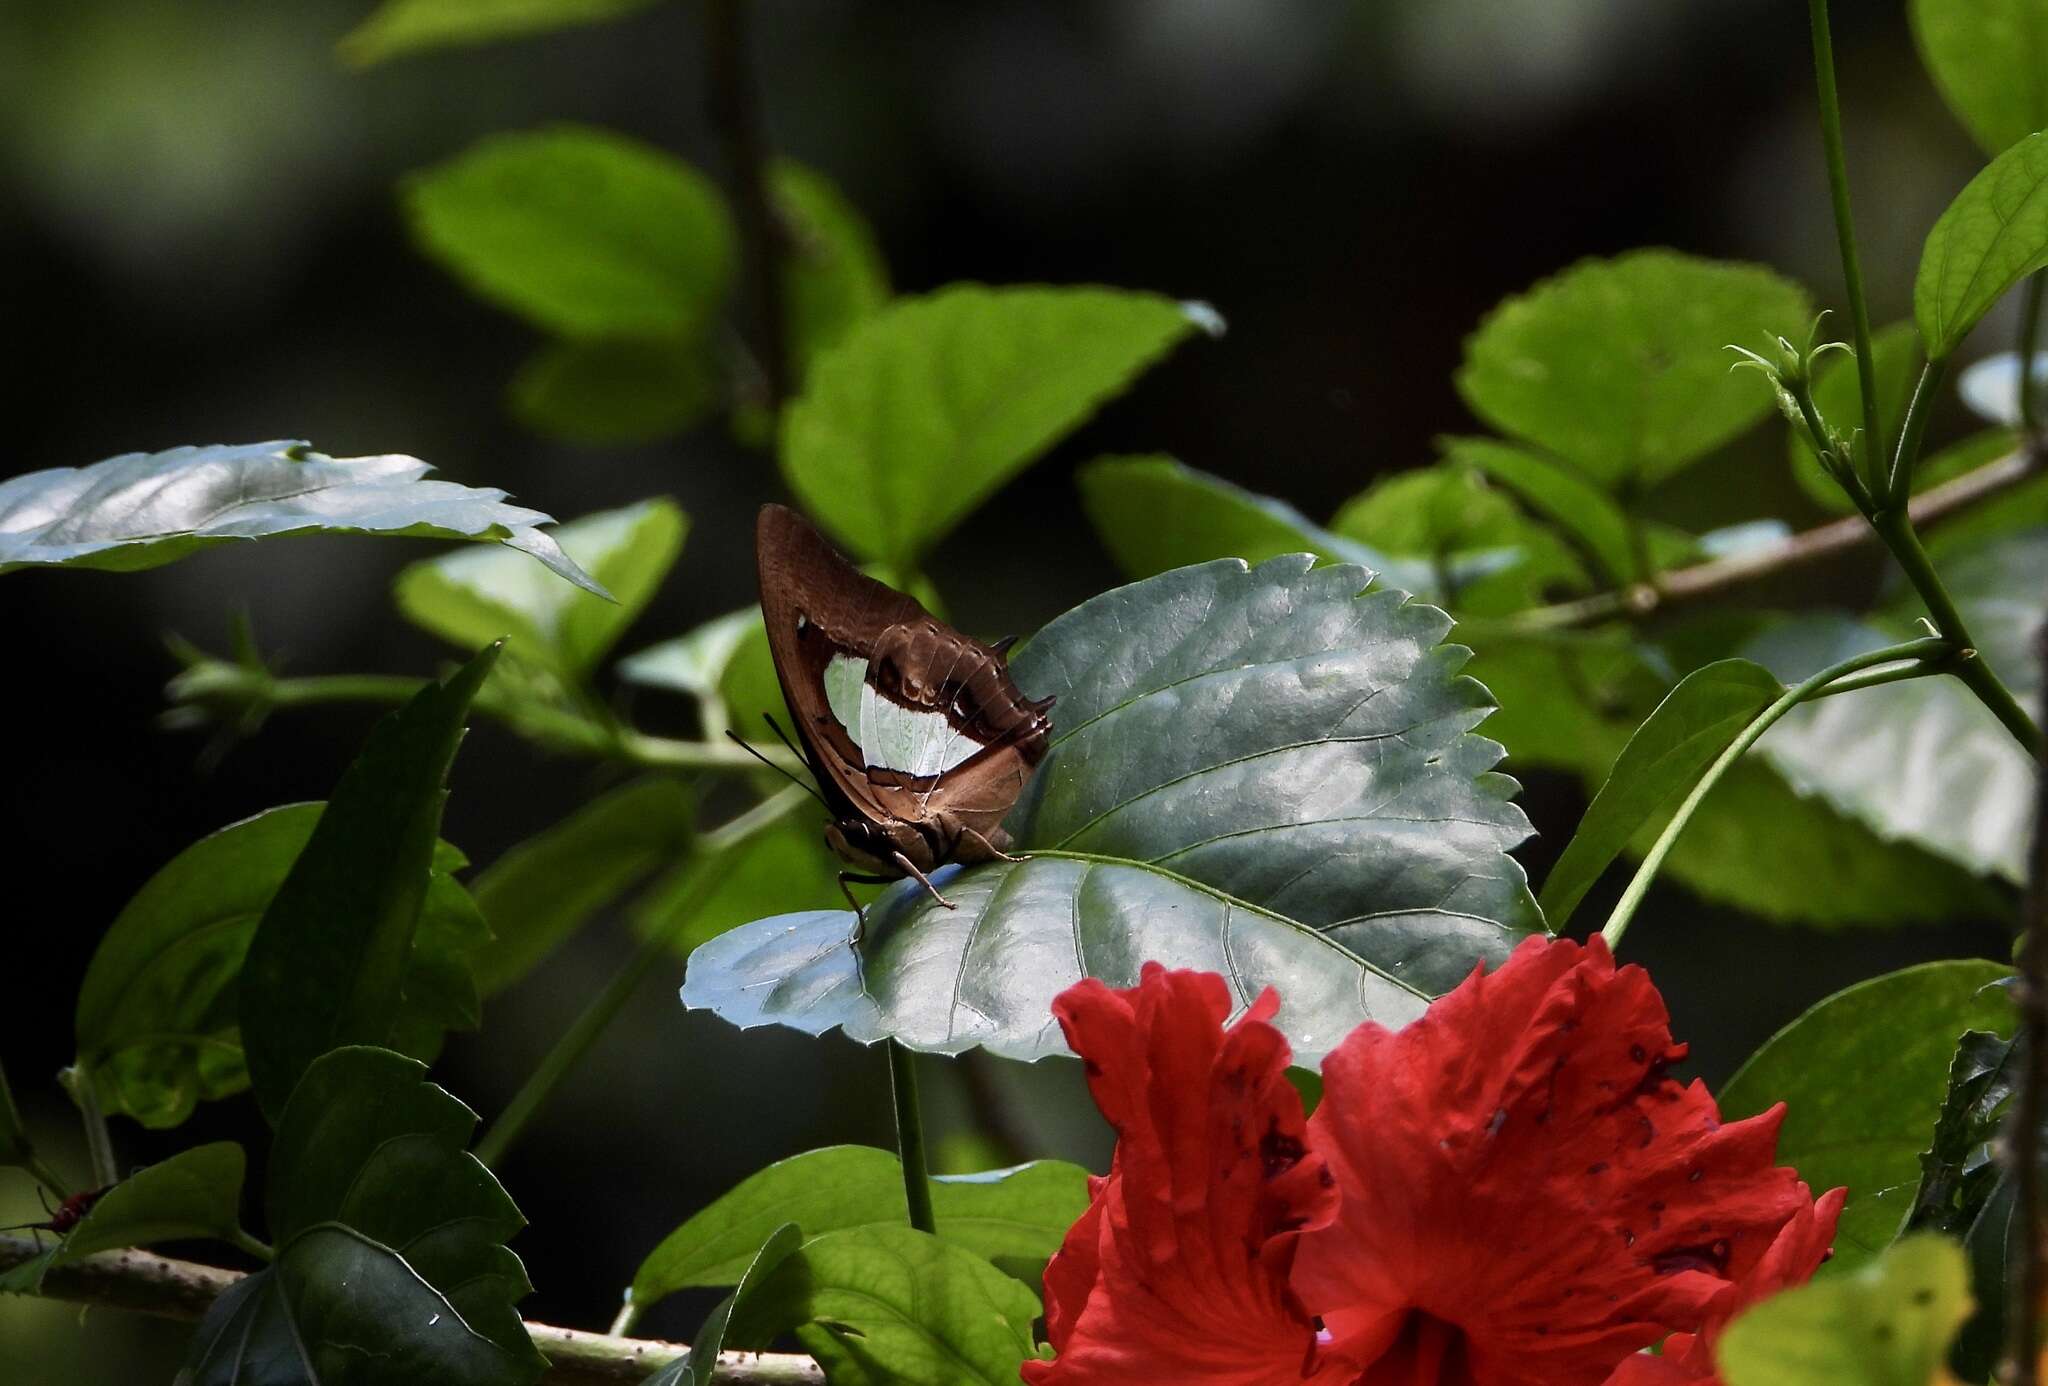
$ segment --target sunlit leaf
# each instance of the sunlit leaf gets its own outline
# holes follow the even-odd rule
[[[2040,58],[2048,49],[2048,9],[2037,0],[1912,0],[1912,25],[1925,63],[1951,109],[1989,154],[1995,155],[2021,139],[2048,126],[2048,67]]]
[[[566,580],[602,592],[538,525],[553,523],[547,514],[506,503],[504,491],[423,479],[432,468],[417,459],[395,455],[337,460],[312,451],[307,443],[286,441],[237,446],[184,447],[151,454],[126,454],[82,468],[55,468],[0,480],[0,573],[33,566],[67,566],[129,571],[167,564],[197,550],[230,542],[302,533],[355,533],[495,541],[535,557]]]
[[[671,500],[655,499],[580,518],[561,526],[555,534],[565,550],[610,590],[617,600],[606,602],[533,573],[532,566],[488,550],[463,550],[410,565],[395,579],[394,594],[400,610],[418,625],[472,651],[509,636],[509,653],[577,676],[595,665],[643,610],[680,553],[687,527],[686,517]]]
[[[523,1266],[504,1243],[524,1222],[492,1175],[465,1150],[476,1117],[464,1105],[426,1079],[424,1066],[386,1050],[342,1047],[310,1064],[282,1113],[270,1162],[266,1207],[277,1258],[270,1267],[237,1283],[217,1299],[201,1324],[179,1383],[192,1386],[529,1386],[545,1368],[514,1306],[529,1288]]]
[[[569,26],[607,21],[649,8],[660,0],[384,0],[383,4],[340,42],[340,52],[351,63],[366,65],[397,57],[452,46],[479,44],[520,37]]]
[[[1923,964],[1857,984],[1824,1000],[1779,1032],[1745,1063],[1719,1094],[1723,1115],[1733,1119],[1757,1114],[1782,1101],[1788,1106],[1776,1154],[1816,1191],[1844,1185],[1850,1190],[1828,1272],[1844,1270],[1866,1262],[1893,1239],[1909,1209],[1921,1175],[1920,1157],[1943,1106],[1951,1057],[1964,1031],[2011,1029],[2012,1003],[1997,983],[2011,969],[1979,960]]]
[[[773,1164],[749,1177],[675,1230],[647,1257],[635,1275],[630,1299],[641,1310],[680,1288],[734,1284],[759,1244],[780,1222],[799,1222],[809,1238],[858,1226],[904,1226],[908,1218],[902,1168],[894,1154],[867,1146],[836,1146],[807,1152]],[[987,1174],[933,1179],[932,1190],[938,1237],[986,1258],[1049,1259],[1088,1203],[1087,1171],[1062,1161],[1039,1161]]]
[[[1100,288],[986,287],[962,284],[925,296],[900,298],[864,319],[813,363],[802,394],[786,411],[781,442],[783,472],[805,507],[859,559],[879,559],[904,569],[1000,486],[1206,321],[1202,314],[1158,296]]]
[[[1748,724],[1784,691],[1782,685],[1760,666],[1743,660],[1724,660],[1695,671],[1681,681],[1633,735],[1586,812],[1568,846],[1544,884],[1540,902],[1552,928],[1562,928],[1583,897],[1641,829],[1644,820],[1667,814]]]
[[[695,798],[675,780],[654,777],[632,783],[594,800],[544,832],[513,847],[475,879],[475,897],[496,937],[476,961],[476,983],[486,997],[522,978],[596,914],[687,849],[693,830]]]
[[[1805,291],[1762,267],[1704,260],[1665,250],[1642,250],[1611,260],[1588,260],[1501,304],[1469,340],[1457,387],[1474,412],[1496,428],[1564,459],[1608,487],[1667,478],[1759,421],[1771,408],[1770,391],[1746,372],[1729,373],[1729,343],[1756,346],[1771,334],[1802,338],[1811,318]]]
[[[1031,1290],[966,1250],[906,1226],[868,1226],[819,1235],[780,1262],[755,1288],[728,1328],[728,1342],[763,1346],[778,1332],[797,1328],[799,1342],[819,1360],[833,1386],[888,1386],[903,1382],[943,1382],[960,1386],[1014,1386],[1022,1362],[1034,1355],[1038,1300]]]
[[[1640,579],[1640,567],[1627,515],[1607,493],[1572,470],[1528,450],[1482,438],[1444,439],[1446,455],[1457,462],[1477,469],[1522,497],[1530,508],[1572,534],[1611,582],[1622,583]]]
[[[542,434],[589,446],[608,446],[656,441],[687,431],[712,413],[722,400],[718,366],[704,343],[690,338],[619,338],[556,341],[542,348],[521,367],[508,391],[512,412],[525,427]]]
[[[887,303],[891,292],[888,272],[871,228],[831,180],[816,170],[789,160],[777,160],[769,168],[769,191],[789,239],[784,267],[785,313],[788,339],[800,364],[806,364],[839,341],[852,326]]]
[[[405,206],[418,244],[479,294],[542,327],[569,337],[686,337],[700,332],[719,310],[731,278],[735,254],[731,218],[715,185],[692,167],[661,150],[615,133],[588,127],[558,126],[543,131],[493,135],[447,163],[412,175],[405,187]]]
[[[1944,1369],[1949,1342],[1972,1305],[1962,1251],[1938,1237],[1922,1236],[1900,1243],[1856,1273],[1789,1290],[1750,1309],[1731,1324],[1715,1347],[1716,1365],[1728,1386],[1946,1386],[1951,1380]]]
[[[402,708],[383,719],[340,781],[289,873],[265,908],[243,962],[237,1010],[252,1085],[267,1114],[275,1121],[309,1063],[338,1044],[386,1041],[401,1013],[406,968],[429,883],[448,774],[464,731],[469,706],[496,658],[493,646],[443,683],[430,684]]]
[[[1313,1062],[1364,1017],[1401,1022],[1484,959],[1498,961],[1541,920],[1509,850],[1527,834],[1510,779],[1491,772],[1500,748],[1470,732],[1489,710],[1484,689],[1457,674],[1465,652],[1442,644],[1448,618],[1391,590],[1362,593],[1364,571],[1294,556],[1249,569],[1229,560],[1178,570],[1103,595],[1053,622],[1012,658],[1012,674],[1027,696],[1055,695],[1053,746],[1006,824],[1030,861],[988,864],[935,879],[958,909],[941,909],[918,889],[891,888],[868,911],[866,942],[854,951],[850,913],[819,912],[762,920],[722,936],[693,953],[683,998],[742,1025],[776,1022],[815,1033],[839,1025],[857,1040],[889,1035],[916,1048],[952,1053],[977,1045],[1024,1059],[1062,1050],[1050,998],[1085,974],[1128,986],[1145,960],[1223,972],[1246,1001],[1272,983],[1284,999],[1279,1021],[1304,1062]]]
[[[1923,251],[1915,286],[1915,314],[1926,351],[1933,358],[1946,359],[2000,298],[2029,274],[2048,264],[2048,132],[2028,136],[2001,154],[1963,190],[1935,224]]]
[[[213,833],[180,853],[137,892],[102,936],[80,987],[76,1019],[77,1064],[94,1075],[104,1108],[158,1128],[183,1123],[198,1100],[228,1097],[248,1085],[235,1012],[236,981],[257,922],[313,833],[323,806],[314,802],[275,808]],[[413,979],[467,966],[474,906],[450,873],[464,864],[461,854],[444,842],[437,851],[410,963],[400,1027],[412,1031],[474,1022],[475,994],[451,1012],[444,1004],[448,987],[420,988]]]
[[[716,698],[722,677],[748,633],[762,623],[758,608],[750,606],[707,622],[684,635],[653,645],[619,661],[616,670],[622,679],[642,686],[671,689],[701,700]]]

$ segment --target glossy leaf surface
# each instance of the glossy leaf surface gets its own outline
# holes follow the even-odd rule
[[[958,286],[897,300],[863,320],[813,362],[803,393],[786,410],[780,446],[784,474],[807,510],[855,557],[906,568],[997,488],[1193,331],[1200,315],[1169,299],[1110,289]]]
[[[343,1048],[325,1054],[308,1067],[278,1123],[265,1201],[277,1256],[270,1268],[241,1281],[217,1300],[198,1330],[181,1382],[197,1386],[409,1386],[428,1381],[455,1386],[528,1386],[545,1368],[514,1306],[529,1288],[520,1260],[503,1244],[524,1222],[496,1179],[465,1150],[476,1116],[425,1077],[424,1066],[383,1049]]]
[[[864,1146],[834,1146],[790,1157],[755,1173],[677,1228],[646,1258],[633,1279],[632,1300],[641,1310],[682,1287],[733,1285],[762,1241],[782,1221],[797,1221],[810,1237],[854,1227],[906,1225],[908,1217],[901,1166],[893,1153]],[[1088,1204],[1087,1171],[1064,1161],[1045,1160],[979,1175],[935,1178],[931,1184],[938,1237],[987,1258],[1048,1259]]]
[[[1901,1243],[1856,1273],[1789,1290],[1752,1308],[1732,1323],[1715,1349],[1716,1363],[1727,1386],[1940,1386],[1953,1381],[1943,1370],[1950,1340],[1971,1306],[1969,1284],[1960,1250],[1937,1237],[1923,1236]]]
[[[1500,748],[1470,732],[1490,709],[1485,690],[1457,673],[1465,652],[1442,643],[1449,619],[1395,591],[1364,591],[1364,571],[1292,556],[1249,569],[1228,560],[1174,571],[1095,598],[1051,624],[1013,657],[1011,671],[1026,696],[1057,695],[1052,748],[1006,823],[1028,860],[943,875],[952,911],[899,884],[869,908],[866,942],[853,950],[851,914],[821,911],[762,920],[722,936],[693,955],[683,998],[742,1025],[777,1022],[816,1033],[837,1025],[862,1041],[890,1035],[917,1048],[953,1053],[977,1044],[1022,1059],[1061,1051],[1050,998],[1085,974],[1128,986],[1146,959],[1223,972],[1245,1002],[1271,983],[1284,999],[1279,1021],[1304,1062],[1313,1062],[1362,1018],[1402,1023],[1482,960],[1498,961],[1541,919],[1509,849],[1527,834],[1510,779],[1492,772]]]
[[[367,64],[451,46],[471,45],[527,36],[569,26],[606,21],[649,8],[660,0],[384,0],[383,4],[341,41],[341,54],[352,63]]]
[[[1771,394],[1760,382],[1728,373],[1730,342],[1756,347],[1771,334],[1802,338],[1811,315],[1802,289],[1761,267],[1704,260],[1664,250],[1642,250],[1611,260],[1588,260],[1501,304],[1469,340],[1457,387],[1475,413],[1495,427],[1571,463],[1606,486],[1667,478],[1760,420],[1771,409]]]
[[[2001,154],[1961,192],[1931,230],[1922,254],[1914,292],[1915,314],[1926,351],[1933,358],[1947,358],[1994,305],[2026,276],[2048,263],[2048,133],[2031,134]]]
[[[576,676],[590,670],[641,612],[681,552],[688,520],[671,500],[655,499],[569,521],[554,532],[565,551],[609,590],[616,600],[608,602],[550,579],[508,555],[482,550],[463,550],[411,565],[400,573],[393,588],[399,609],[413,622],[465,649],[477,650],[505,637],[513,657],[540,662]]]
[[[237,978],[257,923],[313,833],[324,806],[314,802],[272,809],[211,834],[172,859],[135,894],[102,937],[81,984],[75,1022],[78,1064],[94,1074],[103,1107],[154,1127],[171,1127],[185,1121],[199,1100],[227,1097],[248,1085],[235,1008]],[[398,1028],[415,1033],[476,1023],[474,984],[465,999],[444,980],[452,973],[466,977],[472,951],[478,947],[475,906],[451,873],[464,865],[461,854],[444,842],[436,852],[413,950]],[[431,975],[445,979],[435,987],[419,987],[413,980]]]
[[[1783,1101],[1788,1109],[1776,1153],[1817,1191],[1844,1185],[1850,1190],[1827,1275],[1855,1267],[1892,1241],[1910,1208],[1921,1173],[1920,1158],[1944,1104],[1951,1057],[1964,1031],[2011,1029],[2012,1003],[1997,984],[2011,969],[1980,961],[1948,961],[1912,967],[1857,984],[1824,1000],[1782,1030],[1751,1057],[1719,1094],[1724,1117],[1751,1116]]]
[[[329,800],[308,842],[264,911],[249,946],[239,985],[239,1019],[252,1085],[267,1114],[276,1120],[309,1063],[340,1044],[387,1041],[400,1015],[406,967],[429,882],[448,775],[464,731],[469,705],[496,660],[493,646],[441,684],[430,684],[377,726]]]
[[[905,1226],[870,1226],[834,1232],[813,1239],[785,1259],[758,1284],[728,1330],[728,1339],[743,1345],[762,1345],[777,1331],[796,1327],[800,1343],[818,1359],[834,1386],[880,1386],[906,1382],[957,1383],[961,1386],[1013,1386],[1021,1363],[1034,1354],[1033,1322],[1040,1311],[1034,1292],[970,1252]]]
[[[1540,902],[1553,928],[1562,928],[1582,898],[1651,817],[1667,816],[1741,731],[1784,690],[1762,666],[1738,659],[1710,664],[1683,679],[1634,734],[1586,812],[1566,850],[1545,882]]]
[[[603,129],[565,125],[539,131],[494,135],[442,165],[414,174],[405,187],[405,207],[419,246],[482,296],[552,332],[569,337],[675,337],[699,333],[719,310],[733,273],[735,236],[724,200],[713,183],[696,169],[653,146]]]
[[[31,566],[69,566],[125,571],[155,567],[222,543],[304,533],[358,533],[453,539],[493,540],[532,556],[573,584],[601,591],[538,525],[553,523],[547,514],[506,503],[504,491],[424,479],[433,468],[417,459],[398,455],[340,459],[313,452],[307,443],[286,441],[236,446],[183,447],[153,454],[125,454],[82,468],[54,468],[0,480],[0,573]]]

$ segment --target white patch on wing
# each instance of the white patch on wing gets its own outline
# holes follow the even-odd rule
[[[920,777],[936,776],[970,758],[981,747],[970,738],[956,736],[945,712],[906,709],[881,695],[871,686],[864,685],[861,694],[860,732],[858,738],[868,765]]]
[[[827,663],[822,679],[829,708],[833,716],[857,744],[865,747],[861,731],[862,701],[869,661],[853,656],[835,653]]]

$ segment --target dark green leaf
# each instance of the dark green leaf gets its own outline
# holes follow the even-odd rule
[[[237,978],[258,921],[314,831],[323,807],[317,803],[279,807],[225,828],[188,848],[157,873],[128,903],[100,941],[80,989],[76,1021],[79,1066],[94,1074],[103,1107],[157,1128],[185,1121],[198,1100],[230,1096],[248,1085],[235,1008]],[[467,954],[482,946],[475,907],[450,873],[463,865],[460,853],[443,842],[437,852],[408,971],[399,1028],[413,1034],[475,1023],[476,999]],[[466,996],[448,980],[452,971],[469,986]]]
[[[491,136],[445,164],[414,174],[405,186],[405,205],[419,247],[463,280],[474,292],[550,331],[572,337],[686,337],[700,334],[718,313],[731,278],[735,254],[730,216],[715,184],[687,164],[652,146],[603,129],[565,125],[539,131]]]
[[[1962,191],[1937,222],[1925,245],[1915,285],[1915,314],[1928,356],[1945,360],[2000,298],[2029,274],[2048,264],[2048,132],[2029,135],[2000,155]]]
[[[1033,1323],[1040,1309],[1032,1291],[968,1251],[905,1226],[866,1226],[817,1236],[785,1259],[757,1286],[728,1329],[728,1341],[762,1346],[777,1332],[798,1327],[800,1342],[821,1361],[833,1386],[896,1386],[903,1384],[1014,1386],[1022,1362],[1034,1355]]]
[[[2022,882],[2034,802],[2033,759],[1968,691],[1950,679],[1921,679],[1825,700],[1797,710],[1760,743],[1760,752],[1797,790],[1819,796],[1889,840],[1909,841],[1973,871]],[[2024,701],[2039,707],[2042,686],[2032,638],[2048,609],[2048,531],[2031,531],[2008,538],[1944,564],[1944,577],[1985,657]],[[1769,631],[1751,646],[1751,654],[1786,679],[1797,679],[1850,654],[1878,647],[1915,628],[1917,608],[1904,603],[1878,625],[1825,614],[1794,620]]]
[[[1395,591],[1364,592],[1364,571],[1293,556],[1250,569],[1228,560],[1175,571],[1102,595],[1053,622],[1012,659],[1012,673],[1028,696],[1057,695],[1052,747],[1006,824],[1032,861],[983,865],[940,882],[958,909],[942,910],[920,892],[892,888],[871,909],[861,954],[848,947],[852,915],[820,912],[756,922],[699,948],[687,973],[684,999],[743,1025],[773,1021],[816,1033],[836,1025],[862,1041],[890,1035],[916,1048],[952,1053],[978,1044],[1015,1058],[1060,1052],[1049,1000],[1084,974],[1129,986],[1145,959],[1224,972],[1247,1000],[1270,982],[1284,998],[1280,1021],[1304,1062],[1313,1062],[1365,1016],[1398,1023],[1468,973],[1475,959],[1499,960],[1541,920],[1511,849],[1528,832],[1509,778],[1491,772],[1500,748],[1470,732],[1490,709],[1483,688],[1457,674],[1465,652],[1442,643],[1449,619]]]
[[[342,1047],[313,1061],[284,1109],[271,1159],[267,1204],[277,1255],[273,1266],[233,1287],[208,1311],[180,1380],[195,1386],[418,1386],[523,1386],[538,1379],[546,1364],[534,1347],[514,1306],[529,1288],[520,1260],[503,1244],[524,1221],[495,1178],[465,1150],[476,1116],[445,1091],[424,1080],[424,1066],[385,1050]]]
[[[730,1321],[734,1316],[745,1313],[758,1286],[772,1271],[800,1247],[804,1238],[801,1229],[794,1222],[784,1222],[768,1235],[737,1280],[733,1293],[717,1306],[693,1338],[688,1354],[650,1379],[646,1386],[711,1386]]]
[[[595,800],[550,829],[510,849],[475,880],[475,897],[496,937],[476,963],[476,982],[486,997],[519,980],[576,930],[688,847],[696,808],[693,796],[674,780],[655,778],[635,782]]]
[[[1498,307],[1469,341],[1457,387],[1474,412],[1497,428],[1570,462],[1607,487],[1665,479],[1747,429],[1771,409],[1771,392],[1747,373],[1730,373],[1728,344],[1759,345],[1770,333],[1802,338],[1812,316],[1805,291],[1761,267],[1704,260],[1665,250],[1642,250],[1611,260],[1587,260]]]
[[[1911,9],[1914,30],[1925,64],[1952,110],[1988,154],[1995,155],[2025,137],[2048,126],[2048,65],[2041,60],[2048,51],[2048,9],[2036,0],[1914,0]]]
[[[832,181],[815,170],[789,160],[777,160],[769,168],[770,193],[790,240],[783,274],[787,336],[799,364],[806,365],[820,353],[837,343],[852,326],[881,307],[890,297],[889,275],[870,227]]]
[[[1876,374],[1880,424],[1887,440],[1895,440],[1920,371],[1919,337],[1913,324],[1902,322],[1878,330],[1873,339],[1873,361]],[[1846,436],[1863,428],[1862,397],[1858,362],[1846,353],[1829,353],[1816,369],[1811,389],[1814,406],[1828,424]],[[1828,510],[1842,514],[1854,513],[1856,506],[1842,486],[1822,468],[1805,429],[1788,428],[1788,448],[1794,477],[1809,497]],[[1915,469],[1915,490],[1932,483],[1924,466]],[[1866,455],[1871,443],[1859,444],[1859,456]]]
[[[913,569],[920,555],[993,492],[1205,321],[1202,311],[1151,295],[1096,288],[1001,288],[959,285],[924,296],[899,299],[864,319],[813,363],[803,393],[786,411],[780,449],[785,477],[810,512],[857,557]]]
[[[735,1284],[761,1240],[781,1222],[796,1221],[813,1237],[850,1228],[906,1225],[908,1216],[901,1166],[894,1154],[865,1146],[834,1146],[785,1159],[755,1173],[671,1233],[644,1261],[634,1277],[631,1300],[641,1310],[680,1288]],[[932,1190],[938,1237],[984,1258],[1048,1259],[1088,1204],[1087,1171],[1062,1161],[1039,1161],[982,1175],[935,1179]]]
[[[487,43],[575,25],[607,21],[649,8],[659,0],[385,0],[380,7],[340,42],[340,51],[346,60],[362,65],[450,46]]]
[[[1746,660],[1724,660],[1706,666],[1685,677],[1636,731],[1593,800],[1567,848],[1546,881],[1539,901],[1552,928],[1563,927],[1587,892],[1639,832],[1646,819],[1667,814],[1750,722],[1783,692],[1783,686],[1762,667]]]
[[[6,1287],[14,1293],[34,1293],[46,1272],[96,1253],[166,1241],[208,1238],[231,1241],[239,1229],[238,1211],[245,1168],[244,1152],[232,1142],[218,1142],[189,1149],[142,1168],[104,1192],[53,1251],[31,1263],[36,1269],[23,1278],[25,1283]]]
[[[685,432],[711,414],[722,400],[719,366],[703,343],[689,338],[619,338],[557,341],[542,348],[521,367],[510,386],[509,400],[514,417],[532,431],[586,446],[611,446],[658,441]]]
[[[603,592],[537,525],[553,523],[550,515],[505,503],[504,491],[423,479],[432,468],[417,459],[395,455],[337,460],[312,451],[307,443],[286,441],[237,446],[184,447],[151,454],[125,454],[82,468],[55,468],[0,480],[0,573],[33,566],[68,566],[125,571],[161,566],[200,549],[242,540],[303,533],[355,533],[495,541],[532,556],[575,585]]]
[[[2000,1175],[1992,1145],[2007,1101],[2017,1089],[2020,1076],[2014,1041],[1989,1032],[1969,1031],[1960,1038],[1949,1072],[1947,1095],[1936,1122],[1931,1143],[1920,1155],[1921,1179],[1905,1223],[1905,1231],[1932,1230],[1957,1238],[1966,1233]]]
[[[1920,1156],[1944,1103],[1949,1067],[1959,1036],[1968,1030],[2011,1027],[2011,1001],[1995,984],[2011,970],[1986,961],[1951,961],[1921,965],[1858,984],[1819,1003],[1768,1041],[1728,1083],[1719,1096],[1724,1117],[1752,1116],[1783,1100],[1788,1106],[1777,1155],[1817,1191],[1845,1185],[1850,1191],[1829,1267],[1836,1271],[1862,1264],[1894,1238],[1909,1208],[1920,1177]]]
[[[679,554],[687,527],[686,517],[671,500],[655,499],[569,521],[555,532],[565,551],[595,574],[617,599],[611,603],[536,576],[531,566],[490,551],[466,550],[410,565],[397,577],[393,591],[401,611],[418,625],[472,651],[506,637],[511,654],[579,676],[591,669],[642,611]]]
[[[1531,509],[1571,533],[1611,582],[1626,583],[1641,577],[1629,517],[1607,493],[1571,470],[1528,450],[1483,438],[1456,438],[1443,441],[1448,458],[1479,470],[1521,496]]]
[[[1353,563],[1408,589],[1429,583],[1428,570],[1417,564],[1391,575],[1392,562],[1361,544],[1321,528],[1284,503],[1242,489],[1162,455],[1100,458],[1081,469],[1076,478],[1088,516],[1123,572],[1133,578],[1149,577],[1191,563],[1232,556],[1254,564],[1285,554],[1310,553],[1322,561]]]
[[[252,1085],[267,1114],[276,1119],[307,1066],[322,1053],[344,1043],[385,1041],[399,1015],[407,961],[429,883],[447,776],[464,731],[469,705],[497,657],[492,646],[444,683],[428,685],[405,706],[381,721],[329,800],[310,839],[265,911],[247,950],[239,992],[239,1019]]]

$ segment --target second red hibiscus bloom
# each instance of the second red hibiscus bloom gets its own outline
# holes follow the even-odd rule
[[[1047,1271],[1047,1322],[1058,1360],[1025,1365],[1032,1386],[1149,1379],[1237,1386],[1308,1382],[1366,1386],[1599,1386],[1637,1351],[1671,1334],[1715,1329],[1744,1284],[1788,1273],[1766,1259],[1781,1230],[1797,1224],[1816,1259],[1830,1236],[1839,1198],[1817,1205],[1793,1171],[1773,1166],[1780,1111],[1725,1125],[1706,1090],[1665,1076],[1685,1050],[1672,1043],[1663,1002],[1640,968],[1617,968],[1603,945],[1532,939],[1493,975],[1475,974],[1402,1032],[1362,1025],[1324,1063],[1325,1099],[1309,1122],[1284,1075],[1289,1050],[1269,1022],[1277,1004],[1269,993],[1226,1033],[1231,998],[1220,977],[1146,967],[1139,987],[1121,992],[1087,981],[1062,994],[1054,1008],[1119,1139],[1114,1164]]]

